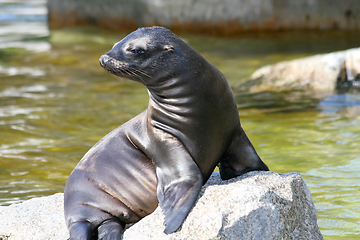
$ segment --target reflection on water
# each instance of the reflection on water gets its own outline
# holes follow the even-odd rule
[[[45,1],[0,1],[0,205],[6,205],[33,197],[62,192],[66,179],[83,154],[97,141],[107,133],[145,109],[148,102],[147,90],[139,84],[128,80],[117,80],[98,65],[98,57],[109,50],[115,42],[124,37],[127,33],[115,33],[89,28],[55,31],[49,32],[46,26],[46,16]],[[300,172],[309,186],[317,208],[320,228],[326,239],[355,239],[359,236],[360,208],[360,178],[358,173],[360,161],[360,102],[359,95],[335,94],[324,99],[318,96],[297,92],[278,94],[269,93],[249,94],[237,91],[236,87],[240,81],[262,65],[318,53],[339,50],[358,46],[360,34],[332,32],[322,33],[293,32],[289,33],[254,33],[227,39],[181,34],[184,39],[224,73],[233,87],[243,126],[260,155],[272,170],[278,172]]]
[[[21,75],[28,75],[36,77],[37,76],[44,76],[45,74],[45,72],[41,70],[35,68],[23,67],[8,67],[0,66],[0,73],[6,75],[10,76]]]
[[[333,114],[340,113],[343,115],[350,116],[348,117],[360,115],[360,94],[336,94],[326,98],[319,103],[317,107],[321,109],[324,113],[331,113]]]
[[[359,234],[360,196],[359,190],[360,186],[359,176],[354,169],[359,169],[360,165],[360,158],[354,158],[344,162],[343,164],[333,166],[331,164],[309,170],[306,175],[308,185],[313,191],[313,199],[316,203],[319,225],[323,227],[322,232],[325,236],[334,236],[334,240],[338,236],[343,236],[344,240],[348,236],[354,235],[353,239]],[[320,180],[322,184],[319,184]]]
[[[47,10],[45,4],[47,0],[16,0],[12,1],[0,0],[0,49],[9,48],[22,48],[31,51],[37,51],[35,52],[45,51],[50,49],[50,44],[45,41],[32,41],[28,39],[44,37],[49,36],[49,31],[46,24],[47,17],[46,19]]]

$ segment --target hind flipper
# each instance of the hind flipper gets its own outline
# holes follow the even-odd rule
[[[91,223],[87,221],[80,221],[73,223],[69,229],[70,235],[70,240],[91,240],[92,238],[92,230]]]
[[[256,170],[265,171],[269,171],[269,169],[265,163],[261,159],[258,155],[250,141],[246,135],[242,128],[240,128],[229,148],[225,154],[222,158],[218,165],[220,170],[221,178],[225,180],[239,176],[247,172]]]
[[[108,219],[99,226],[97,230],[98,232],[98,240],[117,240],[121,239],[121,235],[124,229],[125,225],[125,224],[118,221],[112,219]]]

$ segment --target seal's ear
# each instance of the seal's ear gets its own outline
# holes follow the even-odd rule
[[[174,46],[169,45],[165,45],[164,47],[164,51],[165,50],[169,52],[173,52],[176,50],[172,47]]]

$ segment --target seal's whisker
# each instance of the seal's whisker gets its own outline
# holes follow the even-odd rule
[[[118,75],[115,73],[122,73],[123,75],[124,71],[122,69],[118,68],[117,68],[110,67],[106,69],[120,80],[123,81],[124,81],[123,78],[122,78]]]
[[[131,80],[137,80],[133,77],[137,77],[137,75],[133,74],[130,70],[126,69],[122,70],[133,79]]]
[[[129,67],[128,68],[141,74],[145,76],[146,77],[152,78],[152,77],[143,71],[141,70]]]
[[[134,69],[128,67],[127,69],[127,73],[131,74],[139,78],[143,78],[135,72]]]
[[[126,72],[130,75],[140,78],[142,77],[140,76],[130,69],[126,69]]]
[[[114,75],[121,81],[125,81],[119,76],[118,76]]]
[[[132,72],[130,73],[137,77],[143,82],[144,82],[143,79],[143,77],[131,70],[128,71]]]
[[[136,80],[132,77],[134,76],[138,78],[143,84],[144,82],[143,78],[139,75],[135,73],[135,72],[130,69],[126,69],[126,73],[130,74],[128,75],[130,76],[134,79],[132,80]]]
[[[135,68],[130,67],[123,63],[115,59],[113,59],[110,66],[107,66],[108,71],[115,74],[118,73],[126,74],[130,76],[133,79],[131,80],[135,80],[134,77],[137,78],[139,78],[143,83],[143,77],[147,77],[150,78],[152,77],[143,71]]]

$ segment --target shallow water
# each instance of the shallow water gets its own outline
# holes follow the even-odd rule
[[[139,84],[128,80],[119,81],[98,66],[98,57],[109,50],[115,42],[120,40],[127,33],[115,33],[89,28],[49,31],[46,24],[46,9],[42,0],[25,1],[0,1],[0,205],[6,205],[34,197],[47,195],[63,191],[64,183],[77,162],[90,147],[107,133],[145,109],[148,101],[146,89]],[[184,39],[224,73],[234,90],[242,124],[259,154],[274,172],[300,172],[309,187],[317,209],[319,226],[326,239],[357,239],[360,234],[360,179],[359,175],[360,159],[360,95],[340,94],[330,96],[320,101],[316,97],[296,92],[284,94],[245,94],[236,90],[236,86],[256,69],[263,65],[319,53],[341,50],[360,46],[360,33],[324,32],[282,32],[274,34],[266,33],[255,33],[229,38],[221,38],[180,34]]]

